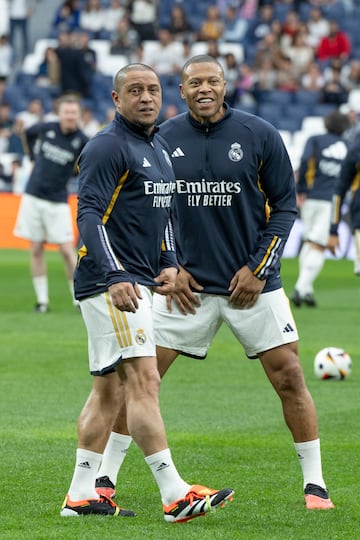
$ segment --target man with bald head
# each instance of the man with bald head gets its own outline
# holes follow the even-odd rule
[[[152,310],[152,291],[165,296],[173,291],[178,270],[171,225],[169,220],[171,199],[175,189],[175,178],[166,142],[157,134],[155,123],[162,105],[161,87],[156,73],[147,65],[130,63],[115,75],[112,97],[116,110],[115,119],[88,142],[79,159],[79,198],[77,222],[83,244],[80,248],[74,282],[76,298],[80,301],[81,311],[87,329],[90,371],[93,376],[93,387],[78,420],[78,444],[74,474],[60,514],[65,517],[92,514],[120,516],[134,516],[133,512],[122,509],[106,495],[95,492],[95,481],[114,412],[122,401],[121,396],[125,393],[127,426],[132,437],[141,449],[158,485],[162,500],[165,520],[169,522],[186,521],[222,505],[233,496],[233,489],[214,490],[198,485],[190,485],[181,478],[172,460],[158,401],[160,379],[157,363]]]

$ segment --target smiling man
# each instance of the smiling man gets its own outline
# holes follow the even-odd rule
[[[298,351],[298,332],[281,282],[280,259],[287,239],[297,214],[294,176],[289,158],[279,133],[274,127],[260,118],[229,107],[224,101],[226,85],[222,66],[212,57],[200,55],[192,58],[183,66],[180,92],[190,111],[166,121],[160,128],[160,133],[169,143],[177,187],[171,204],[177,252],[180,265],[175,290],[167,297],[155,294],[153,308],[159,371],[162,376],[179,354],[204,359],[213,339],[222,322],[228,325],[249,358],[259,359],[268,378],[280,398],[285,422],[291,432],[303,475],[303,485],[306,508],[325,510],[334,508],[323,479],[316,410],[305,382]],[[106,467],[112,440],[119,433],[126,434],[126,427],[119,418],[105,452],[99,476],[109,476],[112,484],[116,483],[115,467]]]
[[[89,365],[93,380],[93,388],[78,420],[78,446],[73,478],[61,511],[63,517],[93,514],[120,516],[134,516],[133,512],[122,509],[104,494],[98,495],[95,489],[95,481],[112,417],[122,403],[118,396],[120,379],[127,406],[127,422],[131,435],[143,452],[146,461],[159,487],[166,521],[186,521],[225,504],[232,496],[233,489],[214,490],[198,485],[190,485],[181,478],[172,460],[161,415],[158,396],[160,379],[157,364],[152,311],[152,290],[156,289],[159,294],[169,294],[173,290],[177,272],[177,265],[172,231],[169,219],[171,196],[175,189],[175,179],[166,143],[157,133],[155,125],[162,103],[160,81],[151,68],[142,64],[129,64],[116,73],[112,95],[116,110],[115,119],[88,142],[80,156],[78,224],[83,245],[80,249],[75,277],[75,292],[88,333]]]

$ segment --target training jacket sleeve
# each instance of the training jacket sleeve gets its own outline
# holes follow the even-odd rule
[[[84,149],[79,160],[79,198],[77,222],[81,238],[87,250],[91,252],[96,264],[106,278],[106,287],[119,282],[128,282],[135,283],[133,276],[123,268],[121,262],[115,256],[105,228],[105,224],[114,194],[119,187],[121,181],[128,173],[124,157],[116,143],[116,139],[109,135],[104,135],[95,139],[91,139]]]
[[[171,267],[175,267],[178,268],[178,264],[176,255],[176,251],[175,242],[172,223],[169,218],[168,224],[165,230],[164,239],[162,245],[160,260],[160,270]]]
[[[307,194],[312,185],[314,181],[315,169],[315,137],[311,137],[307,140],[300,162],[298,180],[296,187],[297,193],[302,194]]]
[[[263,144],[263,159],[259,171],[259,186],[267,199],[268,219],[265,229],[259,239],[257,250],[249,257],[248,266],[256,277],[260,279],[266,279],[274,272],[279,272],[278,263],[297,215],[295,182],[292,167],[286,150],[280,136],[275,129],[270,129]]]
[[[357,169],[356,147],[350,148],[346,157],[343,162],[339,178],[337,179],[332,200],[332,209],[331,216],[330,235],[338,235],[338,226],[341,219],[341,207],[346,193],[350,188],[356,176],[359,172]]]

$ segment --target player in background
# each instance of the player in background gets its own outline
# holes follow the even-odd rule
[[[331,201],[334,190],[335,183],[339,175],[342,162],[347,152],[347,144],[343,135],[350,125],[348,116],[337,111],[333,111],[324,118],[326,133],[312,136],[307,140],[300,163],[299,176],[297,187],[297,202],[304,225],[303,243],[299,255],[299,273],[291,299],[294,306],[299,307],[304,304],[310,307],[316,307],[317,303],[314,294],[314,283],[323,268],[325,257],[325,252],[328,244],[331,208]]]
[[[27,129],[24,134],[25,143],[30,157],[34,164],[21,201],[14,234],[31,241],[30,256],[30,263],[33,286],[35,291],[36,299],[35,311],[41,313],[49,312],[49,292],[46,262],[44,250],[46,243],[57,244],[59,251],[63,258],[65,266],[65,270],[74,305],[77,305],[73,292],[73,274],[76,264],[76,255],[74,247],[74,240],[72,220],[68,197],[67,185],[73,174],[76,161],[81,151],[88,139],[79,127],[81,111],[79,100],[71,95],[62,97],[59,101],[58,116],[58,122],[49,122],[36,124]]]
[[[175,179],[165,140],[158,135],[155,123],[161,108],[162,98],[159,79],[151,68],[142,64],[131,64],[121,69],[115,76],[112,96],[116,110],[115,119],[88,142],[79,159],[79,200],[77,220],[82,241],[74,280],[76,298],[80,301],[82,314],[87,329],[90,371],[93,376],[93,387],[78,420],[78,444],[74,474],[60,514],[65,517],[92,514],[119,516],[134,516],[133,512],[121,509],[105,495],[97,495],[95,481],[112,418],[120,409],[117,387],[113,392],[114,377],[124,391],[127,410],[126,420],[131,435],[143,453],[160,491],[165,520],[169,522],[187,521],[225,504],[232,497],[233,489],[214,490],[200,485],[190,485],[181,478],[173,462],[168,446],[158,398],[160,380],[157,363],[153,324],[152,289],[166,295],[173,290],[178,269],[170,220],[170,205],[175,186]]]
[[[294,177],[288,154],[276,129],[258,117],[228,107],[224,102],[226,83],[221,65],[210,56],[197,56],[187,61],[182,71],[181,94],[190,111],[164,122],[159,131],[169,143],[177,184],[172,206],[174,229],[180,267],[175,290],[168,298],[154,294],[154,318],[159,370],[162,376],[179,354],[204,359],[217,331],[223,322],[229,326],[249,358],[258,358],[281,401],[285,421],[293,437],[295,449],[302,469],[305,500],[307,509],[333,509],[323,478],[316,409],[305,382],[298,351],[298,333],[280,278],[280,257],[297,214]],[[114,495],[118,471],[130,443],[123,412],[117,420],[105,450],[96,485],[98,491]]]
[[[330,229],[329,248],[335,256],[335,250],[339,243],[338,234],[338,227],[341,217],[341,209],[344,198],[349,189],[351,193],[350,208],[350,216],[355,249],[354,270],[355,275],[360,276],[360,134],[351,145],[345,158],[342,164],[340,175],[336,182],[334,192],[332,203],[331,224]]]

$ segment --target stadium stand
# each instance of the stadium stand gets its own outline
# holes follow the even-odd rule
[[[185,36],[191,46],[191,55],[207,53],[209,43],[198,40],[198,32],[207,15],[208,7],[216,4],[223,18],[227,4],[237,5],[238,17],[252,15],[247,21],[249,30],[240,42],[225,42],[221,38],[217,41],[219,58],[222,63],[225,54],[232,53],[235,57],[238,68],[245,62],[252,73],[251,83],[245,91],[239,91],[234,106],[260,116],[269,121],[279,130],[287,147],[295,170],[308,134],[322,131],[322,118],[339,105],[324,102],[321,89],[308,90],[301,87],[301,72],[295,88],[284,90],[278,88],[276,78],[281,68],[281,54],[286,55],[286,45],[280,50],[280,57],[272,57],[274,77],[273,87],[266,89],[260,87],[258,78],[259,68],[258,62],[259,40],[252,34],[262,6],[269,2],[262,0],[251,2],[258,7],[252,12],[246,9],[247,1],[221,0],[151,0],[157,5],[158,15],[155,30],[168,27],[174,5],[181,5],[192,27],[191,33]],[[56,48],[58,44],[59,27],[52,25],[59,7],[66,2],[50,2],[53,10],[44,10],[41,14],[44,18],[44,35],[37,39],[30,54],[26,55],[21,65],[14,65],[13,75],[5,82],[5,91],[0,88],[0,102],[9,101],[13,119],[20,111],[25,110],[30,100],[36,98],[40,99],[46,113],[53,112],[56,89],[38,83],[39,70],[48,47]],[[106,122],[109,110],[112,106],[111,96],[112,78],[116,71],[130,61],[146,59],[150,50],[159,44],[155,40],[144,40],[133,54],[111,54],[111,36],[107,34],[107,39],[90,39],[89,46],[96,54],[96,67],[89,94],[83,101],[83,105],[89,107],[100,124]],[[340,75],[347,89],[347,108],[360,114],[360,77],[347,86],[346,71],[351,60],[360,60],[360,0],[330,0],[321,2],[322,15],[328,20],[335,20],[348,37],[352,46],[350,58],[341,62]],[[273,5],[273,22],[262,31],[275,33],[275,49],[278,53],[282,42],[282,26],[290,12],[294,10],[298,12],[300,23],[306,26],[314,2],[301,1],[277,0]],[[164,98],[163,114],[166,110],[185,111],[184,101],[179,98],[177,74],[162,74],[161,79]],[[131,7],[135,0],[123,0],[122,5],[131,18]],[[175,39],[179,54],[179,58],[183,58],[182,39]],[[318,62],[322,74],[326,73],[329,63]],[[8,169],[10,160],[2,155],[0,159]],[[80,11],[85,9],[86,0],[80,0],[78,4]],[[103,9],[109,8],[110,0],[103,0]],[[243,88],[239,69],[238,86]],[[269,56],[271,51],[265,51]]]

